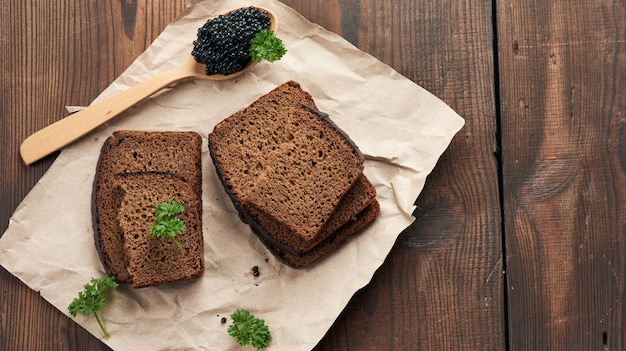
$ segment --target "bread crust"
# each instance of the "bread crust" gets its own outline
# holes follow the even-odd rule
[[[194,279],[204,275],[204,248],[202,232],[202,200],[200,196],[186,179],[177,174],[167,172],[149,171],[141,172],[120,173],[115,175],[115,187],[123,194],[118,217],[122,232],[126,257],[126,268],[132,278],[133,288],[139,288]],[[186,228],[184,232],[176,236],[176,240],[181,244],[182,250],[177,249],[169,239],[150,237],[150,228],[155,221],[154,212],[155,205],[169,200],[179,202],[185,209],[178,217],[184,221]]]
[[[198,195],[202,195],[202,177],[201,154],[202,137],[194,132],[185,132],[167,131],[163,132],[120,130],[114,132],[103,144],[97,165],[94,179],[92,195],[92,218],[95,246],[106,273],[116,278],[117,282],[126,283],[132,282],[132,278],[126,269],[122,233],[117,222],[116,213],[120,200],[113,192],[113,182],[116,174],[139,172],[163,172],[177,174],[189,182]],[[110,230],[117,232],[111,235]]]
[[[362,232],[362,230],[373,222],[380,211],[380,206],[377,200],[374,200],[365,208],[324,240],[307,252],[299,254],[295,254],[282,250],[271,241],[266,239],[272,236],[262,232],[264,228],[252,225],[251,227],[253,231],[261,240],[261,241],[272,254],[285,264],[296,269],[302,268],[313,264],[319,262],[331,252],[336,249],[347,240],[356,235]]]
[[[302,90],[298,82],[288,81],[260,98],[249,106],[218,123],[208,137],[210,155],[218,177],[240,217],[272,252],[284,262],[293,267],[308,265],[355,232],[356,224],[349,227],[348,223],[369,223],[379,212],[375,189],[362,173],[364,158],[355,143],[324,113],[318,110],[310,94]],[[291,167],[289,162],[311,162],[315,167],[315,150],[305,141],[315,139],[315,129],[329,134],[330,149],[324,149],[322,153],[342,157],[349,166],[339,174],[325,172],[326,176],[304,173],[300,166]],[[300,191],[304,194],[297,207],[288,202],[292,192],[285,192],[276,200],[270,200],[291,183],[295,192]],[[309,213],[298,210],[328,203],[327,208],[312,219],[322,223],[311,226],[314,221],[307,221]],[[325,191],[326,184],[344,184],[337,188],[328,187],[326,198],[316,197],[316,188]],[[309,127],[308,123],[315,125],[310,134],[302,133],[294,127]],[[302,159],[290,160],[292,154],[298,154]],[[338,162],[341,158],[329,157],[330,162]],[[337,177],[343,177],[340,182],[333,183]],[[300,186],[307,181],[305,192]],[[361,212],[371,215],[362,217]],[[344,239],[334,241],[331,237]]]

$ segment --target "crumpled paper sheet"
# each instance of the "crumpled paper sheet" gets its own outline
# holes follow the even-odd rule
[[[16,210],[0,242],[0,264],[66,315],[69,304],[91,277],[102,277],[105,273],[95,250],[91,218],[92,184],[100,149],[105,139],[117,129],[158,130],[193,130],[203,136],[203,228],[205,244],[206,272],[198,281],[135,290],[126,285],[112,292],[109,305],[99,313],[112,337],[104,339],[94,317],[78,315],[74,320],[115,350],[231,350],[240,348],[227,333],[227,325],[219,322],[237,308],[244,308],[267,322],[274,337],[269,350],[310,350],[322,338],[356,291],[367,284],[390,251],[399,233],[413,221],[414,201],[424,186],[425,179],[464,122],[454,111],[434,96],[371,56],[359,50],[337,35],[309,22],[292,9],[276,0],[195,1],[179,19],[170,24],[156,40],[97,100],[102,99],[183,62],[190,53],[197,29],[209,18],[235,8],[252,4],[270,9],[278,16],[279,35],[289,52],[276,63],[261,62],[250,73],[231,81],[217,82],[198,80],[182,82],[161,92],[64,150]],[[377,189],[382,212],[372,225],[321,261],[305,269],[294,270],[277,261],[241,221],[218,181],[208,153],[206,138],[216,123],[287,80],[296,80],[312,94],[317,103],[359,146],[366,158],[365,172]],[[260,276],[255,278],[250,270],[253,265],[259,265]]]

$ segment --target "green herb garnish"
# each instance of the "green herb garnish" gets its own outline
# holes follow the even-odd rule
[[[246,345],[250,344],[258,350],[267,347],[272,339],[269,329],[264,320],[256,318],[246,310],[238,309],[230,316],[233,322],[228,328],[228,333],[236,340],[239,345]]]
[[[268,29],[262,29],[250,42],[250,48],[249,50],[252,60],[259,62],[264,59],[270,62],[273,62],[280,59],[286,52],[285,48],[282,41],[274,35],[273,31]]]
[[[108,276],[101,279],[92,278],[90,283],[86,284],[83,291],[79,292],[78,297],[74,299],[68,307],[70,314],[76,318],[77,312],[79,312],[86,316],[90,313],[93,313],[98,323],[106,338],[110,336],[104,327],[97,313],[102,307],[106,306],[107,301],[104,292],[106,288],[115,289],[118,285],[113,277]]]
[[[150,236],[158,238],[165,238],[169,237],[179,250],[183,250],[182,246],[178,243],[179,242],[175,239],[176,235],[183,233],[186,229],[185,223],[175,215],[184,212],[184,207],[178,202],[169,200],[167,201],[156,205],[155,210],[156,221],[150,229]]]

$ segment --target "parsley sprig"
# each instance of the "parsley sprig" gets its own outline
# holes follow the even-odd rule
[[[86,284],[83,291],[79,292],[78,297],[73,300],[68,307],[70,314],[75,317],[79,312],[86,316],[90,313],[93,313],[98,323],[106,338],[110,336],[104,327],[97,313],[102,307],[106,306],[107,302],[104,292],[108,288],[113,289],[117,287],[118,285],[113,277],[107,276],[101,279],[92,278],[90,283]]]
[[[249,50],[252,60],[259,62],[264,59],[270,62],[273,62],[280,59],[286,52],[286,50],[281,40],[275,36],[273,31],[268,29],[262,29],[250,42],[250,46]]]
[[[230,316],[233,322],[228,328],[228,333],[236,340],[239,345],[246,345],[250,344],[258,350],[267,347],[272,339],[269,329],[264,320],[254,317],[249,311],[242,309],[238,309]]]
[[[176,216],[184,211],[183,205],[178,202],[170,200],[167,201],[156,205],[155,210],[156,221],[151,227],[149,232],[152,237],[161,238],[165,238],[169,237],[178,249],[182,251],[183,249],[179,242],[175,239],[176,235],[183,233],[186,229],[184,221]]]

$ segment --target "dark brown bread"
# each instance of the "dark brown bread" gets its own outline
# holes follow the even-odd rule
[[[342,240],[327,240],[325,249],[316,246],[332,236],[338,238],[350,235],[336,235],[337,229],[354,221],[365,208],[375,202],[375,190],[363,174],[363,157],[353,142],[324,114],[316,109],[312,97],[295,82],[291,81],[281,85],[262,97],[246,108],[218,123],[209,137],[209,150],[218,175],[228,194],[243,219],[249,224],[275,254],[284,252],[295,257],[307,256],[302,262],[312,262],[309,258],[317,257]],[[368,223],[378,214],[378,207],[371,205],[376,208],[375,214],[364,221]]]
[[[325,224],[317,237],[306,242],[299,242],[307,245],[291,246],[288,240],[284,240],[292,235],[290,230],[276,221],[269,215],[262,211],[257,211],[253,208],[249,208],[248,211],[254,219],[267,232],[272,234],[272,238],[265,237],[265,240],[271,241],[274,246],[285,252],[296,256],[301,255],[309,251],[330,236],[341,227],[350,221],[354,220],[354,217],[374,201],[376,196],[376,190],[364,174],[362,175],[348,192],[337,209]]]
[[[136,172],[116,175],[114,180],[115,192],[121,198],[120,202],[118,218],[123,236],[124,248],[126,255],[126,268],[131,277],[134,288],[138,288],[193,279],[201,276],[204,271],[204,261],[200,194],[185,179],[175,174],[155,172]],[[182,233],[175,236],[176,240],[184,250],[179,250],[169,238],[156,238],[149,235],[150,228],[156,221],[155,206],[169,200],[179,202],[186,209],[176,216],[185,222],[186,230]]]
[[[365,175],[362,175],[342,200],[342,203],[334,214],[325,225],[322,233],[328,233],[326,234],[321,234],[320,237],[326,238],[350,221],[354,220],[357,215],[354,214],[360,213],[374,202],[376,201],[376,190],[369,180]],[[314,242],[314,246],[318,244],[318,242]]]
[[[253,191],[246,192],[241,199],[244,206],[256,216],[264,215],[272,219],[280,230],[272,231],[279,241],[284,242],[298,252],[307,251],[318,237],[327,220],[333,215],[347,192],[362,175],[363,165],[363,158],[354,147],[325,123],[304,123],[310,120],[325,120],[307,107],[293,107],[286,115],[288,126],[293,125],[293,137],[266,155],[264,159],[265,171],[258,176]]]
[[[252,210],[256,213],[265,213],[272,218],[290,234],[280,239],[292,248],[310,247],[310,242],[316,240],[325,223],[336,210],[343,197],[362,174],[363,166],[363,157],[353,142],[324,114],[305,104],[314,105],[311,96],[302,90],[298,83],[291,81],[281,85],[259,99],[249,106],[220,122],[209,136],[209,150],[228,191],[246,207],[246,211]]]
[[[236,198],[242,198],[254,185],[260,174],[265,171],[265,166],[262,162],[263,156],[293,138],[293,134],[287,127],[286,120],[277,117],[284,115],[286,109],[304,104],[315,107],[315,103],[310,95],[301,89],[298,83],[290,81],[283,84],[260,98],[248,107],[234,114],[217,124],[209,137],[209,146],[213,160],[218,165],[224,165],[221,174],[228,188]]]
[[[131,277],[126,268],[126,259],[124,247],[123,234],[119,227],[118,215],[121,198],[114,193],[114,178],[116,174],[124,173],[156,171],[174,173],[184,178],[200,196],[202,191],[201,156],[202,138],[195,132],[171,132],[117,131],[105,141],[102,148],[94,180],[93,202],[92,206],[95,241],[100,258],[107,273],[115,277],[118,282],[131,282]]]
[[[300,254],[293,254],[283,250],[268,240],[266,235],[259,232],[264,228],[257,226],[251,226],[257,235],[274,256],[289,266],[295,268],[300,268],[308,266],[322,258],[331,251],[335,249],[346,240],[357,234],[368,225],[375,220],[380,210],[379,202],[375,200],[333,233],[323,241],[307,252]]]

